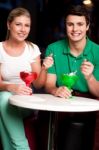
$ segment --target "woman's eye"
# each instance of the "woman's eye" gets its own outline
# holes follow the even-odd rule
[[[30,27],[30,25],[28,24],[24,25],[27,27]]]
[[[16,26],[22,25],[18,23],[17,22]]]

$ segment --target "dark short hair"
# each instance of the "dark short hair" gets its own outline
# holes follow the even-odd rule
[[[68,15],[71,15],[84,16],[85,16],[86,21],[87,25],[90,23],[90,15],[85,5],[72,5],[68,7],[65,14],[65,21]]]

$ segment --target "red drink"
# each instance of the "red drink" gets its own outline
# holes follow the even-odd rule
[[[37,73],[36,72],[32,72],[28,73],[28,72],[23,71],[21,72],[20,73],[20,78],[25,82],[26,86],[30,86],[30,85],[33,81],[37,79]]]

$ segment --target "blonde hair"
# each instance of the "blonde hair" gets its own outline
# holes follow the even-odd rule
[[[20,7],[18,7],[14,9],[9,13],[7,20],[8,23],[11,23],[15,18],[23,15],[26,16],[31,19],[31,16],[28,10],[24,8]],[[10,31],[8,29],[7,32],[6,39],[9,39]]]

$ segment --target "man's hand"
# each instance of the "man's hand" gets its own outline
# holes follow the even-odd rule
[[[84,60],[81,66],[81,71],[83,74],[86,80],[89,80],[92,75],[94,68],[93,64],[90,62],[86,60]]]
[[[54,95],[62,98],[69,98],[73,95],[71,95],[71,91],[66,87],[64,86],[60,86],[62,87],[57,88]]]
[[[43,61],[43,68],[44,66],[46,70],[47,69],[50,68],[53,64],[54,62],[52,54],[47,57],[46,56],[44,60]]]

